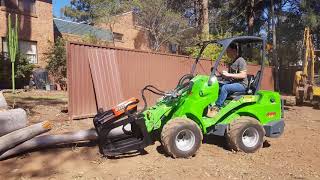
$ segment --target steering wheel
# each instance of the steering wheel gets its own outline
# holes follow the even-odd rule
[[[217,68],[215,71],[215,75],[219,82],[221,82],[225,81],[225,78],[220,70]]]
[[[223,76],[222,72],[217,69],[216,68],[215,75],[217,77],[223,77]]]

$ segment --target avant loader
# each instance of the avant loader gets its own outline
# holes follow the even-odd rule
[[[99,145],[101,153],[107,156],[115,156],[142,149],[156,141],[160,141],[166,153],[175,158],[183,158],[194,156],[202,144],[203,136],[211,134],[219,136],[225,136],[230,148],[236,151],[242,151],[248,153],[253,153],[263,146],[264,137],[278,137],[283,133],[285,124],[283,118],[283,103],[278,92],[262,90],[260,88],[263,75],[265,54],[265,42],[262,38],[250,36],[242,36],[231,38],[218,40],[206,41],[201,44],[202,48],[192,67],[191,72],[181,77],[177,85],[174,89],[167,91],[163,91],[151,85],[146,86],[141,90],[142,98],[145,104],[141,111],[137,110],[139,99],[133,98],[125,101],[107,111],[100,110],[93,120],[95,127],[99,137]],[[238,45],[252,43],[261,44],[260,52],[261,58],[259,71],[253,75],[248,75],[249,84],[245,93],[239,93],[229,94],[224,106],[214,117],[206,117],[208,107],[217,100],[219,93],[219,83],[222,79],[221,73],[219,72],[218,67],[221,63],[226,50],[232,42]],[[207,75],[195,75],[196,67],[204,50],[209,44],[216,44],[222,47],[221,53],[211,69],[211,74]],[[157,101],[155,105],[148,107],[146,101],[145,92],[148,91],[161,96]],[[112,137],[108,135],[117,128],[122,128],[123,133]]]

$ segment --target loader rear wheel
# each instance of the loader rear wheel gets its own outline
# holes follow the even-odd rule
[[[264,129],[256,119],[251,117],[243,116],[238,119],[233,121],[230,125],[230,128],[226,134],[228,142],[229,145],[232,150],[237,151],[242,151],[248,153],[253,153],[260,149],[262,147],[264,139],[265,133]]]
[[[198,125],[193,121],[187,118],[176,118],[178,119],[173,119],[168,122],[165,125],[162,130],[161,135],[161,141],[163,146],[166,153],[174,158],[186,158],[195,155],[197,151],[200,147],[202,142],[203,136],[201,131]]]

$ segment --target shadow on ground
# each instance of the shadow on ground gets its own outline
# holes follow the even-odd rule
[[[11,107],[18,108],[26,109],[30,116],[31,116],[38,113],[33,109],[38,106],[42,106],[48,108],[62,107],[67,105],[67,101],[61,100],[63,99],[59,99],[40,97],[42,98],[36,97],[13,97],[9,98],[6,98],[9,106]]]
[[[102,157],[96,154],[100,154],[99,153],[97,148],[93,148],[96,146],[96,142],[87,142],[83,143],[71,144],[65,145],[61,145],[53,146],[41,149],[37,149],[30,151],[27,153],[17,155],[9,158],[0,162],[1,166],[6,171],[0,176],[6,179],[16,179],[25,177],[32,178],[46,178],[51,177],[58,173],[62,173],[64,172],[59,172],[59,168],[62,164],[76,159],[80,159],[84,161],[94,161]],[[81,147],[89,147],[87,148],[79,148]],[[31,156],[29,153],[32,153],[32,158]],[[69,151],[65,150],[69,149]]]

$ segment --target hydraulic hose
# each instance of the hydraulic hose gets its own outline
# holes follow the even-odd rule
[[[165,95],[165,92],[161,90],[160,90],[152,85],[148,85],[144,87],[141,91],[141,95],[144,102],[144,108],[138,113],[141,113],[147,109],[147,102],[144,94],[145,90],[147,90],[153,93],[158,95],[163,96]],[[149,89],[152,88],[154,89]]]

